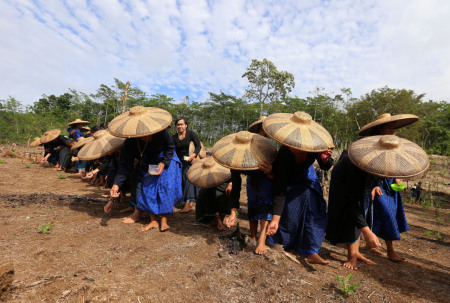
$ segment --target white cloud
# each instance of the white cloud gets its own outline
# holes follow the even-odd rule
[[[357,96],[383,86],[412,89],[434,100],[450,100],[450,93],[447,87],[450,79],[450,28],[447,21],[450,11],[450,2],[445,0],[363,1],[237,1],[232,0],[204,1],[153,1],[135,0],[123,2],[115,0],[69,1],[5,0],[0,3],[0,35],[4,38],[0,47],[0,70],[4,76],[0,84],[0,100],[10,95],[27,104],[31,104],[43,94],[62,94],[71,88],[91,94],[102,84],[112,85],[114,77],[138,86],[149,94],[162,93],[180,101],[187,93],[192,100],[204,101],[210,92],[221,92],[241,96],[247,84],[241,77],[252,60],[266,58],[274,62],[278,69],[294,73],[296,85],[293,93],[303,98],[317,86],[337,93],[341,87],[350,87]]]

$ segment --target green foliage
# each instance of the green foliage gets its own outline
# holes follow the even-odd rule
[[[60,173],[62,174],[58,174],[58,178],[61,179],[66,179],[67,177],[67,175],[65,174]]]
[[[31,168],[31,164],[27,163],[26,165],[25,163],[25,168]]]
[[[0,164],[2,164],[6,162],[2,159],[0,159]]]
[[[336,278],[339,282],[339,290],[340,288],[342,294],[346,297],[354,295],[355,288],[360,287],[360,284],[356,282],[352,284],[350,284],[350,282],[353,278],[353,276],[354,275],[350,274],[343,278],[340,276],[336,276]]]
[[[45,224],[38,228],[39,233],[47,234],[51,233],[51,231],[52,223],[47,223],[49,224]]]

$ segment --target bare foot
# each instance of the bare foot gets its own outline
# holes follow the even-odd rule
[[[60,171],[64,170],[60,167],[59,167],[54,170],[58,171]]]
[[[159,227],[159,223],[156,221],[151,221],[149,224],[144,227],[141,228],[141,231],[145,231],[153,229],[158,229]]]
[[[140,213],[135,211],[132,215],[123,219],[122,218],[122,223],[128,224],[132,224],[137,222],[141,220],[141,218]]]
[[[317,254],[312,254],[307,256],[306,261],[310,264],[316,264],[325,265],[329,264],[329,261],[323,259]]]
[[[380,256],[385,256],[385,253],[381,251],[376,248],[371,248],[368,246],[364,247],[368,250],[369,250],[374,253]]]
[[[255,254],[262,255],[266,253],[267,251],[265,244],[266,243],[261,243],[263,244],[258,244],[258,245],[255,250]]]
[[[356,256],[357,258],[357,260],[361,261],[366,264],[371,265],[372,265],[375,263],[369,259],[364,257],[361,253],[358,252]]]
[[[222,221],[219,216],[218,218],[217,216],[217,229],[220,231],[226,230],[225,229],[223,225]]]
[[[390,260],[396,263],[397,263],[401,262],[405,260],[406,259],[401,257],[394,251],[390,252],[388,252],[388,256]]]
[[[181,211],[180,209],[180,213],[186,213],[190,211],[191,209],[191,203],[187,201],[186,202],[184,207]]]
[[[126,207],[128,208],[121,209],[120,212],[122,213],[134,211],[134,207]]]
[[[343,266],[349,269],[354,270],[358,270],[357,266],[356,265],[357,260],[356,257],[349,258],[348,261],[343,264]]]
[[[161,216],[161,226],[160,231],[163,232],[167,231],[170,227],[167,222],[167,217],[163,216],[162,218]]]

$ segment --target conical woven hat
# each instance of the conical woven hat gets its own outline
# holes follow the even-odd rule
[[[88,143],[94,140],[94,136],[93,138],[92,136],[87,138],[83,137],[80,137],[76,143],[71,147],[71,151],[72,150],[79,148]]]
[[[190,167],[188,171],[187,176],[190,182],[195,186],[202,188],[209,188],[220,185],[231,178],[231,174],[230,170],[220,165],[211,157],[207,157],[203,159],[196,162]]]
[[[281,113],[273,114],[266,118],[263,123],[263,128],[267,135],[283,145],[308,152],[322,152],[333,146],[332,137],[324,127],[312,120],[312,117],[308,114],[300,111],[293,114],[285,113]]]
[[[271,140],[260,135],[251,133],[247,131],[243,131],[226,136],[218,141],[213,147],[212,152],[214,158],[219,164],[231,169],[242,170],[255,170],[259,169],[259,164],[265,160],[271,163],[275,159],[277,152],[276,146],[272,142]]]
[[[30,146],[33,147],[41,145],[40,139],[39,137],[35,137],[33,142],[30,143]]]
[[[59,129],[56,129],[52,130],[45,132],[43,136],[42,136],[40,140],[42,145],[43,144],[44,144],[54,140],[55,139],[61,134],[61,130]]]
[[[403,114],[391,116],[392,115],[388,113],[386,113],[381,115],[374,121],[364,126],[359,130],[358,134],[362,136],[369,136],[372,132],[375,127],[385,124],[390,124],[393,129],[397,129],[406,126],[415,122],[419,120],[419,117],[409,114]]]
[[[374,175],[387,178],[406,178],[415,176],[424,172],[429,166],[429,159],[425,151],[418,145],[408,140],[391,135],[383,136],[372,136],[361,139],[351,144],[349,151],[349,157],[352,162],[362,170]]]
[[[201,144],[201,148],[199,154],[196,156],[201,159],[202,159],[206,157],[206,151],[202,142],[200,142]],[[193,141],[191,141],[189,147],[189,155],[191,155],[195,150],[195,145]]]
[[[263,121],[268,117],[264,116],[260,116],[258,120],[255,122],[254,122],[249,126],[248,131],[253,133],[257,133],[257,131],[258,125],[263,123]]]
[[[80,124],[88,124],[91,122],[80,120],[82,119],[76,119],[76,120],[69,123],[68,125],[71,126],[69,125]]]
[[[125,138],[119,138],[112,135],[106,130],[101,130],[94,133],[93,137],[93,141],[89,142],[82,147],[78,154],[78,158],[81,160],[92,160],[97,159],[104,156],[117,149],[125,142]]]
[[[114,118],[109,124],[108,129],[111,134],[118,137],[127,138],[141,137],[154,134],[168,127],[172,121],[172,117],[170,113],[162,109],[150,107],[135,106],[128,111]]]

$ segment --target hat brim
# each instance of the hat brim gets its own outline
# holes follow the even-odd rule
[[[404,127],[413,123],[419,120],[419,117],[414,115],[408,114],[399,114],[401,115],[396,115],[384,118],[378,119],[364,126],[359,130],[358,135],[363,136],[368,136],[372,135],[373,130],[377,127],[385,124],[389,124],[392,129],[396,129]]]

